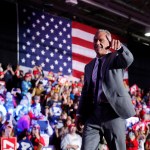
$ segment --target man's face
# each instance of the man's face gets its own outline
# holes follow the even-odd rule
[[[97,32],[97,33],[94,38],[94,49],[98,57],[101,56],[105,55],[107,51],[107,47],[111,46],[110,45],[110,44],[107,37],[107,33],[106,33],[102,31],[101,32]]]

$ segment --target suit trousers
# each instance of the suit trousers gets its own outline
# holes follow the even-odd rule
[[[110,104],[108,103],[103,103],[101,104],[97,104],[93,113],[86,122],[84,128],[83,132],[82,145],[81,150],[97,150],[99,146],[100,142],[104,135],[106,141],[109,148],[109,150],[126,150],[126,146],[125,139],[126,141],[125,128],[125,120],[119,117],[112,108]]]

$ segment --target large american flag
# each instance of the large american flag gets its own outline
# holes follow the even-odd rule
[[[54,16],[39,10],[31,8],[19,6],[18,8],[19,30],[19,48],[18,59],[20,65],[27,67],[32,68],[36,65],[41,65],[45,71],[52,71],[55,73],[62,71],[64,75],[71,75],[74,77],[79,78],[83,73],[85,64],[87,64],[91,59],[95,57],[95,53],[93,49],[93,38],[95,33],[97,29],[77,22],[74,22],[68,19],[62,17]]]
[[[93,38],[95,33],[97,29],[87,25],[72,21],[68,19],[48,14],[48,13],[41,11],[32,8],[19,6],[18,8],[19,30],[19,40],[18,61],[20,65],[25,67],[32,68],[36,65],[41,65],[45,71],[52,71],[57,74],[60,70],[64,75],[70,75],[76,78],[80,78],[81,75],[83,75],[85,65],[93,59],[96,55],[93,49]],[[125,40],[118,36],[113,34],[112,37],[119,39],[125,42]],[[126,70],[125,74],[124,79],[128,81],[128,73]]]

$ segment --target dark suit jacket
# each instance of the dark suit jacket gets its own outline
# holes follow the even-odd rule
[[[102,72],[102,89],[108,101],[111,105],[112,107],[115,111],[120,117],[125,119],[135,115],[135,111],[132,104],[131,99],[131,98],[128,91],[125,87],[123,81],[123,75],[124,69],[126,69],[133,61],[133,56],[131,52],[130,52],[123,44],[121,49],[113,53],[106,54],[106,58],[101,70]],[[85,122],[86,121],[94,109],[94,105],[93,90],[92,81],[92,74],[94,67],[96,59],[95,57],[90,63],[85,66],[85,79],[80,100],[78,109],[77,114],[81,115],[81,116]]]

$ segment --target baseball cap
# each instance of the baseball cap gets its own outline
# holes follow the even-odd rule
[[[75,124],[73,123],[69,125],[68,127],[70,130],[71,127],[75,127]]]
[[[36,124],[33,125],[33,128],[35,128],[39,130],[40,130],[40,125],[36,123]]]

